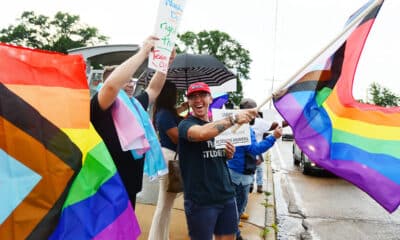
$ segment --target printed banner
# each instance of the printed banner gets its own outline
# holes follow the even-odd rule
[[[242,124],[238,130],[234,133],[233,134],[232,127],[226,130],[217,136],[216,136],[214,140],[215,148],[218,149],[225,148],[225,145],[226,141],[230,141],[234,146],[241,146],[250,145],[251,143],[250,128],[249,124]],[[240,110],[215,109],[214,109],[212,109],[212,112],[213,120],[219,120],[225,118],[230,115],[238,113]]]

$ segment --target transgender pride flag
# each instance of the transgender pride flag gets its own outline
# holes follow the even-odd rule
[[[89,115],[89,91],[85,74],[85,64],[81,56],[73,56],[7,45],[0,43],[0,233],[1,239],[48,239],[51,235],[51,239],[135,239],[141,233],[125,189],[105,145],[90,124]]]
[[[292,128],[296,142],[307,156],[314,162],[322,167],[354,184],[366,192],[388,211],[393,213],[400,203],[400,107],[386,108],[368,104],[364,104],[354,100],[352,93],[354,77],[359,59],[368,36],[380,9],[383,1],[370,1],[351,17],[350,23],[339,39],[326,49],[319,57],[294,79],[295,83],[275,96],[274,101],[275,107],[287,121]]]

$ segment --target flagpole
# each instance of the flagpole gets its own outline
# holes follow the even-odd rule
[[[374,3],[373,3],[369,6],[349,24],[346,26],[344,30],[331,41],[310,60],[294,74],[283,83],[279,85],[279,86],[275,92],[274,92],[268,97],[256,108],[257,112],[267,103],[273,98],[273,96],[286,87],[302,72],[313,62],[323,53],[332,46],[341,38],[351,29],[353,28],[355,24],[358,24],[360,20],[367,16],[376,6],[380,4],[384,0],[375,0]],[[240,129],[240,125],[237,125],[233,127],[232,132],[236,132],[239,127]]]
[[[365,9],[363,13],[356,17],[348,26],[327,45],[321,50],[302,67],[294,74],[277,88],[277,90],[271,94],[272,95],[268,97],[256,108],[258,112],[266,103],[267,103],[272,99],[275,94],[276,94],[292,82],[296,76],[300,74],[303,71],[313,62],[324,52],[337,42],[344,35],[352,28],[353,28],[355,24],[359,23],[359,20],[362,19],[368,15],[377,5],[383,1],[384,0],[377,0],[367,8]]]

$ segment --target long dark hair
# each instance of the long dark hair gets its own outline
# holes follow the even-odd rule
[[[179,118],[181,118],[180,117],[177,112],[175,107],[177,100],[177,90],[175,84],[171,82],[167,81],[166,81],[160,93],[155,102],[153,109],[153,124],[156,129],[155,118],[156,114],[162,109],[169,111],[174,115]]]

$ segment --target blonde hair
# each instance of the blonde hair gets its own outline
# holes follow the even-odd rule
[[[118,65],[113,65],[109,66],[105,66],[103,70],[103,82],[107,79],[109,75],[113,72]]]

